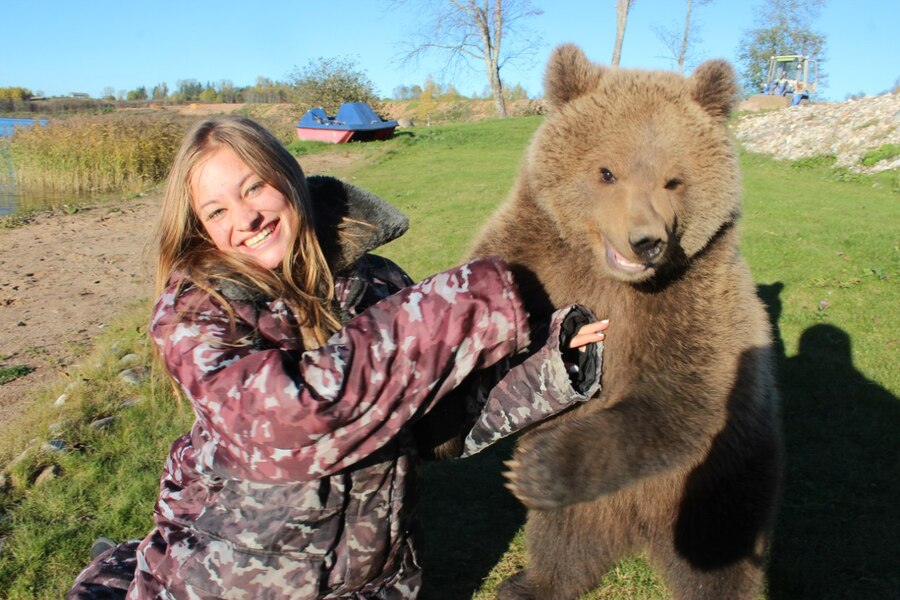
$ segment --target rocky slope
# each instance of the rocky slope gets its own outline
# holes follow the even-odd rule
[[[856,172],[873,172],[900,168],[900,156],[895,156],[868,167],[860,163],[862,157],[886,144],[900,145],[900,94],[887,94],[837,103],[815,103],[768,112],[747,114],[739,118],[734,127],[736,138],[750,151],[768,154],[780,159],[794,160],[823,155],[833,155],[837,166],[847,167]]]

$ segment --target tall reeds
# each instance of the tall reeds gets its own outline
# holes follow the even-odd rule
[[[141,190],[162,181],[166,176],[175,152],[191,119],[183,117],[154,114],[114,114],[110,115],[84,115],[50,121],[47,125],[20,129],[5,143],[12,168],[0,170],[0,178],[12,176],[18,190],[42,190],[78,194],[87,194]]]

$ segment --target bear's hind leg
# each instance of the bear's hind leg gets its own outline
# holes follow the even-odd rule
[[[618,559],[630,551],[622,545],[622,537],[609,529],[609,521],[601,535],[595,527],[598,515],[596,503],[586,503],[554,511],[529,511],[526,533],[529,562],[529,567],[505,580],[498,590],[498,599],[503,600],[571,600],[595,587]]]
[[[713,566],[692,564],[669,548],[661,552],[659,548],[650,548],[650,561],[653,566],[663,577],[672,598],[676,600],[720,600],[726,598],[730,600],[756,600],[764,587],[764,560],[761,555],[749,556],[726,565]]]

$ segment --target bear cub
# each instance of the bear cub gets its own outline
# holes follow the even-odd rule
[[[675,598],[720,599],[755,598],[763,586],[766,547],[779,496],[782,466],[779,402],[774,383],[770,325],[747,266],[739,255],[737,222],[741,211],[739,168],[726,122],[736,99],[735,71],[725,61],[707,61],[686,78],[675,73],[620,69],[591,64],[580,49],[568,44],[553,51],[544,79],[548,114],[533,138],[514,188],[476,240],[472,256],[499,255],[512,265],[532,316],[538,317],[569,303],[581,303],[611,321],[603,356],[602,390],[594,398],[522,435],[511,464],[510,487],[529,510],[526,528],[528,567],[501,584],[500,598],[574,598],[594,587],[618,560],[643,550]]]

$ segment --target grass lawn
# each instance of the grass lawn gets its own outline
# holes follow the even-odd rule
[[[745,197],[742,249],[770,312],[776,333],[788,463],[784,500],[770,553],[768,599],[892,598],[900,591],[900,395],[900,311],[896,310],[900,253],[900,201],[895,174],[841,181],[826,167],[798,168],[750,153],[742,156]],[[124,316],[83,362],[82,384],[63,409],[38,409],[23,422],[0,430],[0,465],[16,454],[11,439],[46,438],[47,425],[53,421],[76,452],[32,452],[11,468],[7,493],[0,496],[0,598],[60,598],[87,559],[91,541],[100,535],[121,539],[143,535],[149,528],[160,469],[170,442],[190,425],[190,410],[178,407],[159,376],[134,391],[115,380],[115,357],[127,350],[150,356],[140,331],[148,308],[143,306]],[[351,146],[361,160],[339,175],[380,195],[407,213],[413,225],[407,235],[383,248],[383,254],[403,265],[416,279],[458,263],[481,224],[509,190],[539,117],[412,129],[383,144]],[[502,445],[469,460],[428,465],[421,510],[424,526],[425,599],[491,598],[498,582],[526,564],[520,530],[525,512],[502,486],[500,462],[508,456],[510,445]],[[665,598],[667,593],[639,556],[620,563],[588,598]],[[29,479],[37,466],[57,464],[62,474],[37,489]],[[112,428],[96,430],[87,423],[112,413],[121,415]],[[51,387],[34,405],[48,408],[61,390]],[[120,405],[135,398],[141,401],[124,411]]]

